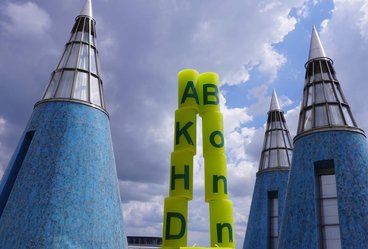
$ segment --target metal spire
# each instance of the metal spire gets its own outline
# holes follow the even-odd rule
[[[92,1],[90,0],[86,0],[84,6],[81,11],[79,16],[87,16],[93,18],[92,5]]]
[[[278,100],[277,95],[275,89],[273,89],[272,97],[270,105],[270,107],[269,111],[273,111],[277,110],[279,111],[281,110]]]
[[[266,170],[277,170],[289,168],[291,163],[292,146],[291,139],[282,110],[280,108],[275,90],[274,89],[273,93],[270,106],[270,110],[268,113],[268,117],[264,141],[263,148],[261,156],[259,168],[259,172]]]
[[[325,53],[324,49],[321,42],[317,31],[314,25],[313,25],[311,38],[309,56],[308,61],[313,59],[327,57]]]
[[[101,108],[106,112],[103,95],[103,83],[102,85],[98,51],[96,45],[96,31],[95,27],[96,23],[92,16],[92,7],[91,0],[87,0],[80,14],[76,18],[75,23],[72,29],[70,39],[66,44],[64,52],[58,65],[52,74],[51,79],[40,102],[45,101],[64,101],[77,102],[91,105],[95,107]]]
[[[344,96],[342,89],[336,75],[333,65],[333,61],[326,56],[322,46],[316,29],[313,26],[311,40],[309,60],[306,64],[306,69],[304,91],[299,120],[297,135],[295,139],[300,137],[299,135],[307,133],[317,132],[328,129],[336,129],[334,130],[347,129],[362,132],[357,126],[352,114],[348,103]]]

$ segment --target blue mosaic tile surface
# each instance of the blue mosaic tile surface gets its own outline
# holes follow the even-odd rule
[[[0,249],[47,248],[61,248],[65,249],[84,248],[128,248],[125,235],[116,169],[108,117],[102,111],[82,104],[67,102],[47,102],[36,107],[25,131],[35,130],[34,136],[22,165],[7,203],[0,219]]]
[[[272,191],[277,191],[279,200],[279,228],[283,216],[284,204],[288,179],[289,171],[273,171],[258,173],[256,180],[249,217],[246,234],[243,246],[243,249],[268,249],[269,224],[268,211],[269,206],[268,201],[269,200],[268,193]]]
[[[319,249],[319,231],[317,197],[317,187],[316,171],[314,167],[314,162],[322,160],[333,160],[336,177],[337,192],[338,198],[338,207],[342,248],[345,249],[368,249],[368,150],[366,138],[360,133],[345,131],[326,131],[312,134],[302,137],[295,142],[291,170],[287,192],[285,212],[280,235],[279,248],[296,249],[304,248],[313,249]]]

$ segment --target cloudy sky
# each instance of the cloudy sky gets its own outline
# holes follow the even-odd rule
[[[264,130],[272,89],[276,89],[291,132],[295,134],[304,79],[304,65],[307,59],[312,24],[317,27],[327,55],[332,58],[341,84],[359,126],[368,132],[368,82],[364,72],[368,67],[368,3],[364,0],[200,0],[94,0],[94,15],[97,22],[98,47],[102,66],[106,100],[110,117],[126,230],[127,235],[161,236],[162,230],[163,200],[168,194],[169,167],[170,153],[173,149],[174,112],[177,107],[177,72],[186,68],[194,68],[200,72],[211,71],[218,72],[221,78],[222,108],[225,125],[225,141],[228,163],[228,180],[230,199],[233,200],[237,249],[242,247],[263,138]],[[0,178],[7,165],[9,159],[32,112],[34,103],[39,100],[52,71],[60,58],[76,16],[82,7],[84,0],[51,1],[47,0],[2,0],[0,4]],[[204,201],[203,162],[201,135],[198,131],[194,176],[194,198],[189,205],[189,245],[209,246],[208,206]]]

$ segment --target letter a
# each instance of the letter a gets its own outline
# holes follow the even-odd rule
[[[194,98],[197,104],[199,104],[198,96],[193,82],[192,81],[188,81],[181,100],[181,104],[185,103],[186,99],[189,98]],[[191,94],[190,92],[191,90]]]

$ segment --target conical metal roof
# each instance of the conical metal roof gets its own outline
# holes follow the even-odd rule
[[[91,18],[93,18],[92,3],[92,1],[90,0],[86,0],[84,5],[81,11],[79,16],[87,16]]]
[[[305,82],[304,91],[299,120],[297,136],[301,134],[320,131],[322,129],[348,129],[363,132],[362,130],[358,129],[357,125],[353,117],[349,106],[344,95],[334,69],[332,60],[326,57],[321,43],[315,28],[313,28],[312,32],[310,56],[306,66]]]
[[[71,36],[65,47],[63,54],[56,68],[53,72],[49,84],[48,84],[40,102],[47,101],[66,101],[83,103],[105,110],[103,91],[103,84],[100,76],[101,74],[99,59],[99,54],[96,45],[96,36],[95,21],[92,16],[92,7],[91,0],[87,0],[84,5],[80,15],[77,16],[71,32]]]
[[[261,156],[259,168],[259,172],[266,170],[273,170],[288,169],[291,163],[292,147],[291,139],[290,134],[287,127],[283,112],[282,112],[278,103],[277,95],[275,89],[271,99],[270,110],[268,113],[268,117],[264,141],[263,148]]]
[[[271,100],[270,107],[269,111],[279,110],[279,111],[281,110],[278,100],[277,95],[275,89],[273,89],[272,97]]]
[[[318,58],[322,58],[326,57],[326,55],[324,49],[320,40],[320,38],[316,29],[313,25],[311,39],[310,43],[309,58],[308,60],[310,60]]]

